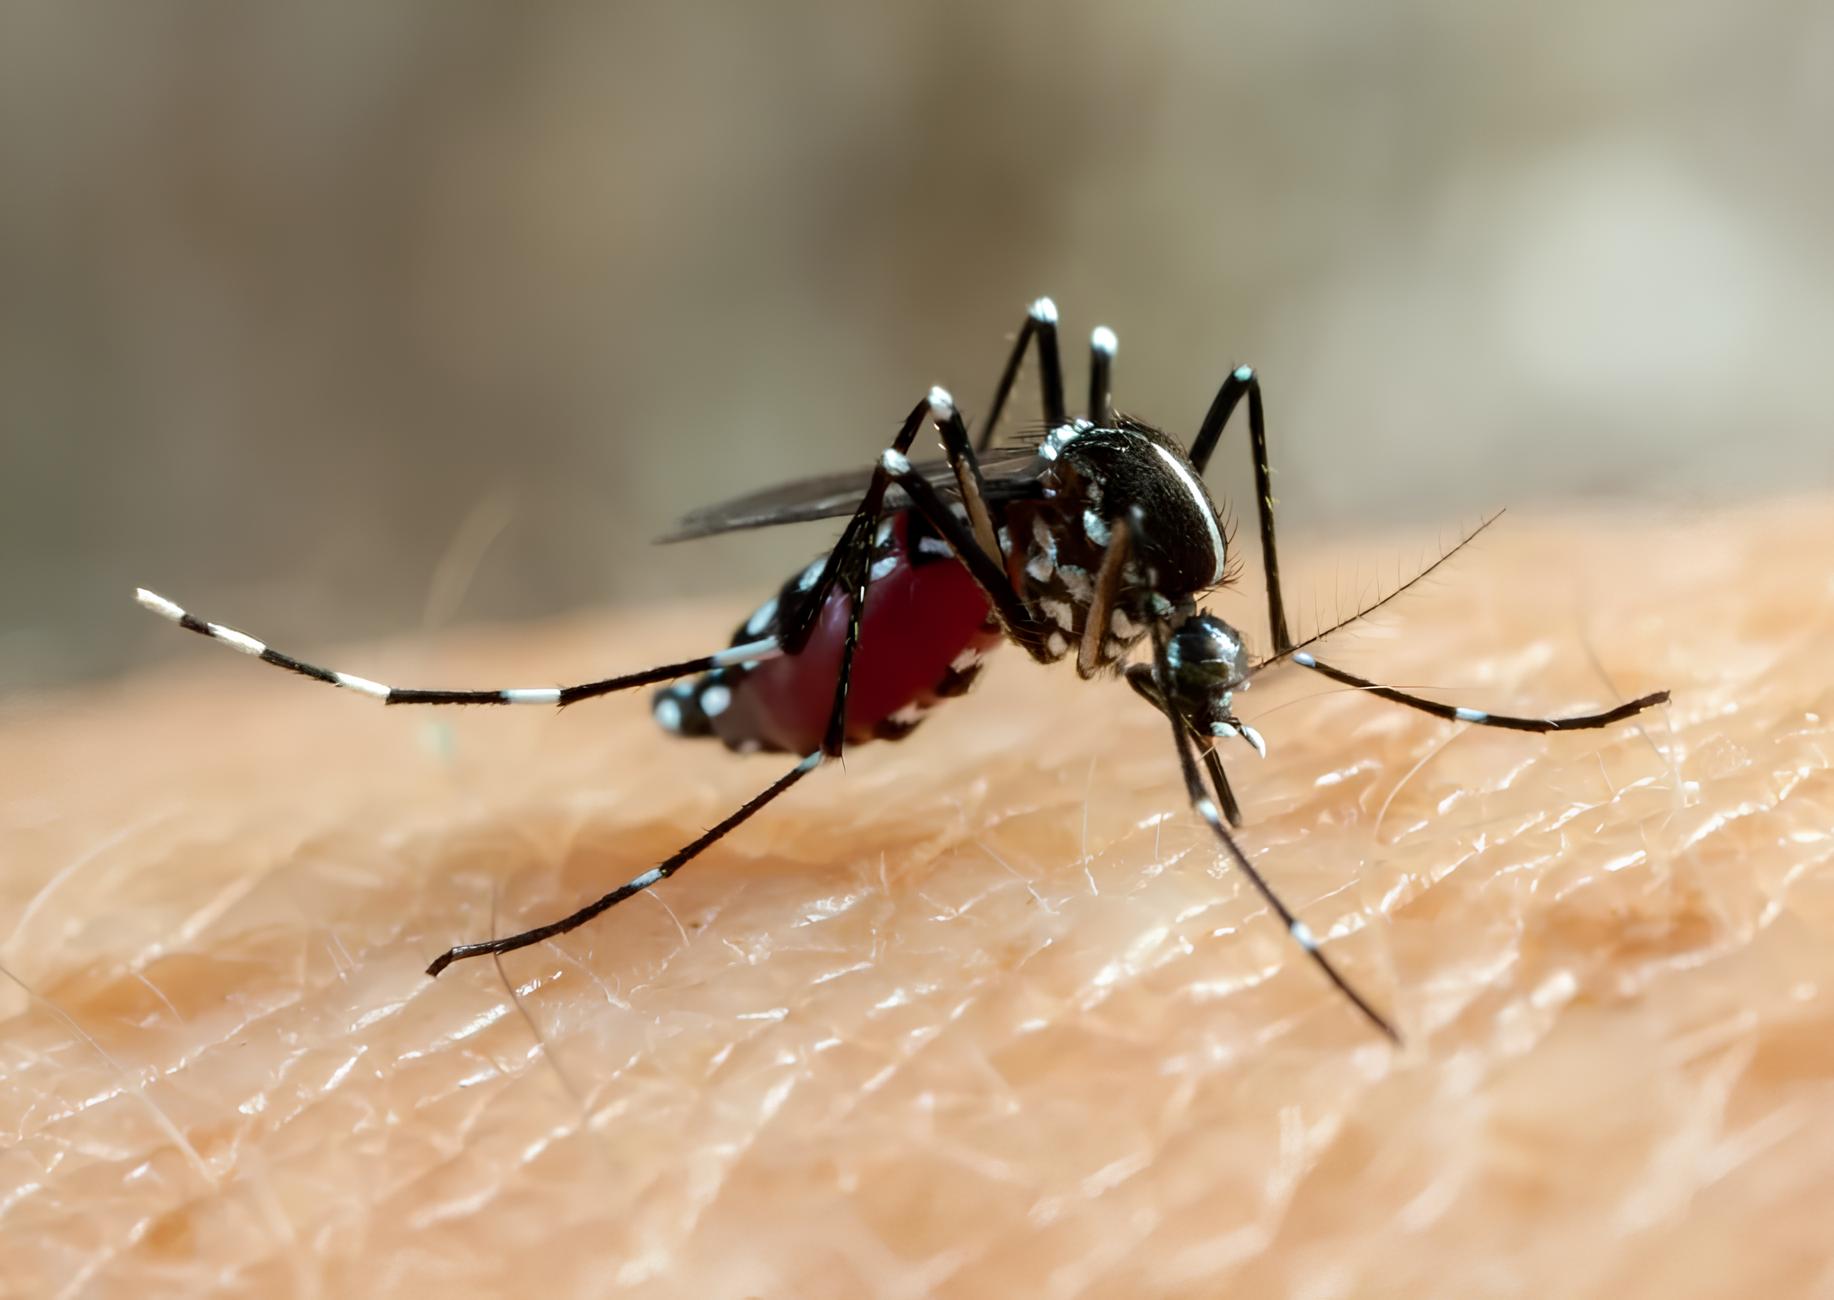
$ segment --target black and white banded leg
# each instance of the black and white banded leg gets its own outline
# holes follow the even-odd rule
[[[273,648],[242,631],[196,617],[166,597],[145,589],[136,589],[137,601],[144,607],[185,628],[267,663],[390,705],[533,705],[556,707],[745,662],[773,658],[784,652],[775,640],[767,639],[731,647],[705,656],[601,680],[571,685],[485,689],[437,689],[393,687],[358,675],[315,665]]]
[[[1309,648],[1336,632],[1371,615],[1424,580],[1496,522],[1504,513],[1500,509],[1469,531],[1437,559],[1383,597],[1253,664],[1251,676],[1284,660],[1383,699],[1449,720],[1537,733],[1604,728],[1670,700],[1669,691],[1655,691],[1600,713],[1538,718],[1502,714],[1441,703],[1364,678],[1318,659]]]
[[[1670,700],[1670,692],[1665,689],[1642,696],[1602,712],[1560,717],[1528,717],[1502,714],[1447,704],[1383,685],[1321,661],[1307,651],[1295,650],[1287,656],[1295,664],[1374,696],[1448,720],[1504,729],[1539,733],[1593,729],[1607,727]]]
[[[1251,366],[1243,365],[1234,370],[1219,389],[1191,446],[1189,460],[1202,475],[1230,417],[1243,398],[1247,397],[1251,450],[1270,625],[1274,651],[1277,656],[1291,649],[1293,644],[1285,611],[1276,547],[1270,465],[1267,450],[1264,407],[1259,377]]]
[[[957,484],[957,489],[979,551],[999,563],[1002,557],[998,530],[1006,525],[1004,504],[990,507],[980,464],[961,416],[949,401],[946,412],[937,415],[941,443]],[[912,475],[906,459],[894,480],[910,494],[907,478],[914,477],[924,484],[922,489],[934,504],[935,495],[921,475]],[[938,389],[933,397],[947,398],[947,394]]]
[[[873,539],[893,475],[884,462],[893,458],[901,461],[926,421],[959,418],[949,395],[939,387],[915,408],[874,471],[863,499],[823,568],[822,578],[813,590],[809,608],[819,613],[833,584],[840,583],[849,595],[850,615],[822,746],[724,819],[659,864],[564,918],[509,936],[452,947],[427,967],[428,976],[437,976],[455,961],[519,950],[572,931],[629,898],[665,880],[831,758],[838,758],[844,750],[847,704],[854,658],[860,641],[863,609],[870,580]],[[785,646],[806,644],[814,616],[803,626],[784,635]]]
[[[823,754],[817,750],[722,821],[659,864],[588,905],[563,918],[513,935],[490,941],[455,946],[434,960],[425,972],[435,978],[454,962],[478,956],[505,953],[546,941],[584,925],[612,907],[666,879],[814,770],[822,762]]]
[[[1318,940],[1307,924],[1296,916],[1251,863],[1225,824],[1224,813],[1206,792],[1193,751],[1193,743],[1187,724],[1172,709],[1167,711],[1185,785],[1193,807],[1212,829],[1231,857],[1283,923],[1290,934],[1337,989],[1344,994],[1373,1025],[1398,1046],[1401,1041],[1398,1031],[1335,967],[1322,950]],[[1171,670],[1165,658],[1168,644],[1166,626],[1156,622],[1153,629],[1155,660],[1158,670],[1169,678]]]
[[[1058,309],[1049,297],[1041,297],[1033,303],[1015,341],[999,380],[982,429],[974,445],[977,451],[985,453],[992,444],[1000,417],[1022,364],[1027,347],[1035,341],[1037,346],[1043,418],[1047,432],[1066,424],[1067,417],[1057,333]]]

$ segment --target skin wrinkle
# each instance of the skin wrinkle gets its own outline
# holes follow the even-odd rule
[[[425,714],[375,710],[220,656],[15,720],[0,736],[0,797],[16,833],[0,888],[1,934],[57,874],[122,826],[142,829],[50,893],[16,942],[33,978],[124,1064],[222,1177],[220,1193],[127,1175],[178,1153],[117,1094],[46,1128],[44,1119],[97,1081],[68,1031],[24,998],[1,1001],[0,1178],[41,1184],[23,1200],[0,1186],[7,1285],[53,1295],[89,1267],[88,1294],[118,1294],[187,1268],[243,1293],[297,1292],[302,1265],[323,1294],[605,1292],[625,1265],[630,1295],[982,1293],[1049,1283],[1067,1295],[1349,1292],[1468,1296],[1500,1267],[1542,1294],[1724,1294],[1753,1250],[1808,1267],[1815,1187],[1833,1173],[1829,848],[1833,693],[1812,649],[1834,626],[1825,593],[1776,561],[1834,549],[1826,501],[1657,526],[1506,525],[1326,656],[1385,680],[1459,683],[1446,697],[1475,706],[1551,712],[1671,685],[1676,703],[1649,726],[1541,739],[1462,729],[1281,669],[1242,697],[1273,753],[1231,755],[1251,856],[1408,1038],[1394,1054],[1325,987],[1185,809],[1160,721],[1125,691],[997,658],[984,685],[901,745],[864,748],[665,886],[655,901],[504,961],[514,995],[481,962],[421,981],[426,955],[489,931],[487,889],[501,888],[504,925],[546,918],[663,855],[758,785],[759,764],[655,735],[641,706],[616,700],[549,718],[452,713],[449,757],[424,748]],[[474,636],[462,653],[425,645],[326,657],[380,678],[405,653],[444,679],[485,684],[689,653],[732,620],[728,607]],[[544,1077],[530,1033],[565,1057],[589,1108]],[[269,875],[178,945],[186,919],[252,874]],[[1578,571],[1599,611],[1548,624]]]
[[[105,1049],[70,1013],[53,999],[28,984],[10,969],[0,966],[0,972],[23,992],[31,1002],[48,1010],[71,1030],[74,1036],[108,1067],[118,1084],[112,1092],[86,1097],[69,1109],[49,1116],[48,1123],[78,1118],[88,1109],[125,1096],[146,1109],[160,1129],[169,1135],[173,1145],[185,1158],[200,1180],[214,1190],[218,1185],[218,1177],[160,1104],[150,1097],[143,1081]],[[42,1125],[48,1118],[41,1114],[34,1116]],[[156,1075],[164,1072],[153,1067]]]

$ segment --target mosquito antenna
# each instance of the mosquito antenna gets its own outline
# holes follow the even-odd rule
[[[1254,665],[1256,671],[1273,665],[1370,616],[1414,587],[1455,556],[1501,518],[1506,511],[1499,509],[1468,532],[1438,558],[1384,596],[1319,630],[1282,651],[1271,654]]]

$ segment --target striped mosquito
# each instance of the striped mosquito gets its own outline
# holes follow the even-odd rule
[[[973,437],[949,392],[933,387],[913,408],[869,470],[802,480],[689,513],[667,541],[831,517],[847,518],[838,542],[756,609],[721,650],[696,658],[581,684],[479,690],[400,688],[308,663],[142,589],[139,603],[180,625],[273,665],[393,705],[523,704],[557,707],[660,682],[651,707],[660,726],[679,737],[715,737],[733,751],[791,753],[796,762],[772,783],[670,857],[569,915],[511,936],[454,946],[427,967],[434,977],[456,960],[517,950],[568,932],[669,877],[815,770],[854,745],[909,736],[933,707],[970,689],[988,652],[1006,640],[1044,664],[1072,657],[1082,679],[1119,674],[1164,716],[1190,803],[1314,964],[1379,1031],[1398,1043],[1398,1030],[1337,970],[1306,923],[1284,904],[1231,834],[1243,821],[1218,746],[1238,739],[1264,755],[1263,736],[1234,714],[1233,698],[1258,672],[1288,662],[1386,700],[1455,722],[1533,732],[1601,729],[1668,700],[1667,690],[1651,693],[1599,713],[1527,718],[1441,703],[1361,677],[1316,658],[1310,647],[1369,609],[1297,643],[1290,634],[1279,573],[1261,383],[1251,366],[1227,375],[1189,445],[1113,410],[1110,385],[1117,340],[1106,326],[1092,332],[1086,413],[1073,419],[1067,411],[1055,304],[1043,297],[1032,304],[1006,361],[978,439]],[[1229,529],[1202,480],[1229,418],[1245,401],[1272,650],[1256,660],[1240,633],[1197,603],[1235,578]],[[1042,437],[1020,446],[993,448],[993,435],[1028,351],[1035,352],[1042,396]],[[913,462],[912,448],[931,429],[940,440],[941,460]]]

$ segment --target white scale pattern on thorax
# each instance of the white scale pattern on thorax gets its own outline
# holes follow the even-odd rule
[[[1043,508],[1032,517],[1023,573],[1022,598],[1050,628],[1042,646],[1050,660],[1065,658],[1082,639],[1095,593],[1095,577],[1112,533],[1094,510],[1084,510],[1079,517],[1054,519]],[[1098,662],[1104,665],[1119,664],[1145,635],[1143,609],[1133,613],[1119,605],[1112,609],[1102,639]],[[1123,584],[1123,593],[1138,591],[1137,575],[1129,573]],[[1138,604],[1138,596],[1123,596],[1123,603]]]

